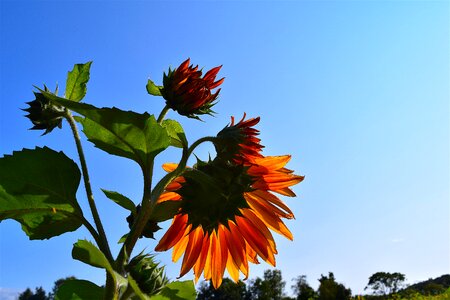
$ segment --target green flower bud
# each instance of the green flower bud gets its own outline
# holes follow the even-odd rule
[[[62,120],[64,113],[63,107],[56,105],[52,104],[43,94],[38,92],[34,92],[36,99],[27,103],[29,107],[21,110],[28,112],[28,115],[25,116],[30,119],[34,126],[29,129],[36,130],[45,130],[44,135],[52,131],[56,127],[62,128]],[[44,86],[45,92],[50,92],[46,86]]]
[[[132,277],[137,283],[142,292],[143,292],[150,296],[158,293],[163,287],[169,283],[169,281],[164,272],[164,267],[159,267],[159,264],[154,261],[154,255],[145,254],[141,253],[132,259],[131,260],[126,267],[126,269]]]

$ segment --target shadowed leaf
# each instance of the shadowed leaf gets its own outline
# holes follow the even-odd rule
[[[84,300],[103,299],[104,289],[89,281],[85,280],[66,280],[60,287],[57,292],[55,296],[55,300]]]
[[[141,114],[130,111],[123,111],[117,108],[98,108],[92,105],[70,101],[45,92],[43,94],[58,104],[66,107],[84,116],[84,119],[77,119],[83,124],[83,131],[90,141],[97,147],[111,154],[128,158],[137,162],[143,170],[148,171],[154,158],[154,157],[170,145],[170,138],[166,129],[157,123],[155,117],[147,113]]]
[[[78,188],[81,175],[77,165],[62,152],[57,152],[46,147],[42,148],[37,147],[33,150],[27,149],[16,151],[11,155],[6,155],[0,159],[0,221],[6,219],[13,219],[22,224],[22,228],[31,239],[47,239],[76,229],[81,226],[81,219],[82,213],[76,199],[76,192]]]

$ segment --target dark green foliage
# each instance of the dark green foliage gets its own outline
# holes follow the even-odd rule
[[[140,236],[140,238],[144,237],[154,239],[154,233],[162,228],[160,227],[159,227],[157,222],[151,219],[145,224],[145,226]],[[131,212],[129,216],[125,219],[128,223],[130,229],[131,229],[134,223],[137,213],[138,215],[141,209],[141,205],[139,204],[136,208],[136,212]],[[174,215],[176,211],[172,213],[172,217]],[[173,202],[175,201],[171,201],[169,202]]]
[[[6,155],[0,159],[0,221],[6,219],[13,219],[21,223],[22,228],[31,239],[47,239],[76,229],[81,226],[81,219],[82,213],[75,197],[80,182],[81,174],[76,164],[64,154],[46,147],[42,148],[38,147],[32,150],[28,149],[16,151],[11,155]]]
[[[48,294],[49,299],[53,300],[55,297],[57,292],[61,285],[65,283],[66,281],[70,280],[74,280],[77,278],[73,276],[69,276],[69,277],[59,279],[54,282],[54,285],[51,292],[50,291],[49,296]]]
[[[61,285],[56,294],[55,300],[70,300],[74,299],[81,300],[86,300],[103,299],[104,289],[89,281],[83,280],[65,280]]]
[[[76,119],[83,125],[83,130],[89,141],[93,143],[96,147],[110,154],[128,158],[137,162],[145,173],[149,173],[154,158],[158,154],[171,145],[171,139],[166,128],[156,122],[155,116],[146,113],[142,114],[130,111],[124,111],[117,108],[98,108],[92,105],[70,101],[53,95],[49,93],[44,93],[51,101],[68,108],[85,117]]]
[[[328,277],[323,275],[322,274],[319,280],[320,284],[318,290],[318,300],[346,300],[351,298],[351,290],[347,288],[342,284],[336,282],[333,272],[329,272]]]
[[[252,299],[259,300],[282,300],[284,295],[284,291],[285,283],[282,279],[282,275],[280,270],[274,269],[276,270],[265,270],[264,273],[263,279],[257,278],[249,283],[249,290],[252,296]]]
[[[450,275],[446,274],[448,275],[443,275],[434,279],[430,279],[414,284],[399,292],[399,294],[404,295],[411,292],[415,292],[419,293],[423,295],[436,295],[444,293],[450,286]]]
[[[92,266],[99,268],[103,268],[113,274],[112,268],[109,262],[105,256],[103,252],[102,252],[92,243],[86,240],[78,240],[74,245],[72,251],[72,257],[77,260],[81,261]]]
[[[203,282],[200,285],[197,297],[197,300],[227,300],[231,299],[236,300],[252,300],[251,296],[244,282],[240,281],[236,283],[228,278],[224,278],[222,283],[219,289],[215,289],[210,281],[209,283]]]
[[[396,293],[401,287],[406,279],[405,275],[397,272],[393,273],[383,272],[377,272],[372,275],[369,279],[369,281],[365,289],[369,288],[373,290],[374,294],[381,295],[387,295],[392,293]]]
[[[297,300],[307,300],[316,297],[316,293],[312,287],[308,284],[307,280],[306,275],[301,275],[294,279],[295,283],[291,286],[293,290]]]
[[[47,296],[45,290],[41,287],[36,287],[35,290],[35,292],[33,292],[28,288],[22,293],[19,295],[18,300],[50,300],[51,298]]]
[[[187,280],[185,281],[174,281],[166,285],[160,292],[160,293],[151,297],[150,300],[196,300],[196,291],[192,280]]]

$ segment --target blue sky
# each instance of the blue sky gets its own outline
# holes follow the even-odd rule
[[[355,293],[362,292],[370,275],[378,271],[403,272],[411,283],[450,272],[449,217],[449,65],[449,3],[445,1],[285,1],[158,2],[148,1],[1,1],[0,12],[0,153],[46,145],[76,159],[75,148],[67,125],[42,138],[38,132],[28,130],[30,123],[19,109],[33,99],[32,85],[64,86],[67,71],[76,63],[93,60],[86,102],[99,106],[110,106],[158,114],[164,104],[162,99],[146,95],[145,84],[150,76],[157,84],[162,82],[162,72],[181,63],[187,57],[206,69],[223,64],[221,75],[226,77],[214,118],[205,116],[205,123],[181,118],[172,112],[168,116],[182,122],[191,142],[202,136],[215,134],[228,123],[231,115],[261,116],[260,129],[266,155],[293,154],[288,166],[307,178],[294,189],[299,197],[285,199],[297,217],[287,223],[294,233],[294,242],[277,237],[279,252],[277,264],[289,286],[293,277],[306,274],[311,285],[317,287],[317,278],[331,271]],[[102,284],[104,273],[71,259],[72,244],[78,239],[91,237],[84,229],[45,241],[29,241],[16,222],[7,220],[0,224],[0,293],[6,289],[16,291],[41,285],[49,291],[56,279],[71,275]],[[115,243],[127,230],[126,214],[102,195],[99,188],[116,190],[133,199],[141,199],[142,181],[137,165],[123,158],[109,156],[85,141],[84,145],[95,195],[113,250],[120,250]],[[157,257],[167,265],[168,275],[174,279],[181,265],[170,263],[170,252]],[[179,158],[180,153],[173,149],[157,158],[157,165]],[[155,240],[141,240],[135,250],[153,250]],[[252,266],[250,277],[260,276],[269,265]],[[195,153],[203,158],[214,152],[211,147],[205,146]],[[81,188],[78,197],[83,207],[88,208]],[[158,169],[156,176],[161,177],[164,173]]]

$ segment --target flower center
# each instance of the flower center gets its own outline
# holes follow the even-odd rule
[[[199,162],[195,168],[187,171],[182,176],[187,180],[178,191],[182,198],[181,213],[188,215],[188,221],[194,228],[201,226],[206,231],[210,232],[218,227],[219,224],[227,225],[229,220],[234,220],[235,216],[240,214],[239,209],[249,207],[244,197],[244,193],[252,191],[251,186],[255,180],[246,172],[248,168],[241,165],[236,165],[219,160],[215,160],[207,163]]]

